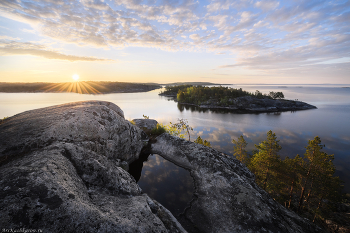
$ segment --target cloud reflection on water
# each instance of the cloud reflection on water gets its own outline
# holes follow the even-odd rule
[[[188,205],[192,198],[193,192],[193,181],[188,171],[164,159],[160,156],[156,154],[149,156],[147,160],[143,163],[142,174],[140,179],[138,183],[142,190],[146,193],[152,198],[158,201],[168,209],[176,216],[183,212]]]

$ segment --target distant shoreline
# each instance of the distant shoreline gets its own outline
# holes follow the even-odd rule
[[[163,87],[159,84],[151,83],[138,83],[116,82],[107,82],[81,81],[79,82],[51,83],[40,82],[34,83],[10,83],[0,82],[0,93],[65,93],[93,94],[126,93],[146,92],[161,88]]]

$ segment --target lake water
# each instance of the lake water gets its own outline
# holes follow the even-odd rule
[[[192,141],[199,136],[211,142],[212,147],[232,156],[233,150],[232,139],[236,139],[242,134],[248,143],[247,150],[252,151],[255,145],[266,139],[266,134],[270,129],[276,134],[282,147],[280,153],[281,157],[293,157],[297,154],[304,155],[308,141],[318,135],[326,146],[324,149],[327,153],[335,155],[334,163],[337,169],[336,173],[345,183],[345,191],[350,193],[350,89],[345,85],[232,85],[232,87],[254,92],[258,90],[265,94],[271,91],[282,91],[286,99],[299,100],[317,106],[319,109],[292,112],[247,114],[228,113],[209,111],[199,111],[194,108],[181,106],[166,97],[158,96],[159,90],[143,93],[122,93],[99,95],[84,95],[72,93],[0,93],[0,117],[11,116],[24,111],[63,103],[86,100],[102,100],[112,102],[120,106],[124,113],[126,119],[142,118],[142,115],[146,115],[163,123],[176,122],[178,118],[187,119],[189,123],[194,129],[191,133]],[[143,164],[139,186],[153,198],[157,200],[174,213],[180,213],[182,208],[191,200],[191,179],[188,171],[177,167],[157,155],[151,155]],[[179,207],[174,204],[174,200],[180,200]]]
[[[174,216],[178,218],[188,206],[193,197],[194,187],[193,180],[190,175],[189,171],[186,170],[168,161],[156,154],[151,155],[147,154],[141,154],[140,159],[130,164],[129,173],[133,175],[141,189],[151,197],[165,206]]]

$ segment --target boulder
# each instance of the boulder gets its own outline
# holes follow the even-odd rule
[[[86,101],[50,107],[29,111],[13,116],[0,125],[0,226],[4,229],[39,229],[45,232],[186,232],[172,214],[161,205],[144,194],[131,175],[125,170],[131,162],[137,159],[144,143],[141,139],[141,130],[123,118],[123,113],[119,107],[109,102],[95,101]]]
[[[306,219],[287,209],[275,201],[263,190],[256,184],[254,174],[249,171],[246,167],[237,160],[214,149],[166,134],[162,134],[156,138],[156,142],[151,145],[151,152],[157,154],[174,163],[189,170],[194,180],[195,189],[191,203],[180,218],[179,221],[189,232],[287,232],[293,233],[298,232],[324,232]]]
[[[136,126],[137,126],[142,129],[146,130],[144,131],[149,131],[156,127],[158,123],[156,120],[152,119],[133,119],[132,122],[134,122]]]

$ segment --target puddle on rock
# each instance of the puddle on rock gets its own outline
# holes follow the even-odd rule
[[[180,214],[184,212],[185,208],[189,206],[189,204],[192,199],[194,189],[193,185],[193,181],[189,171],[174,164],[166,160],[157,154],[149,155],[141,154],[139,159],[130,164],[129,169],[129,173],[133,176],[145,194],[146,193],[152,198],[156,200],[169,210],[177,219]]]

